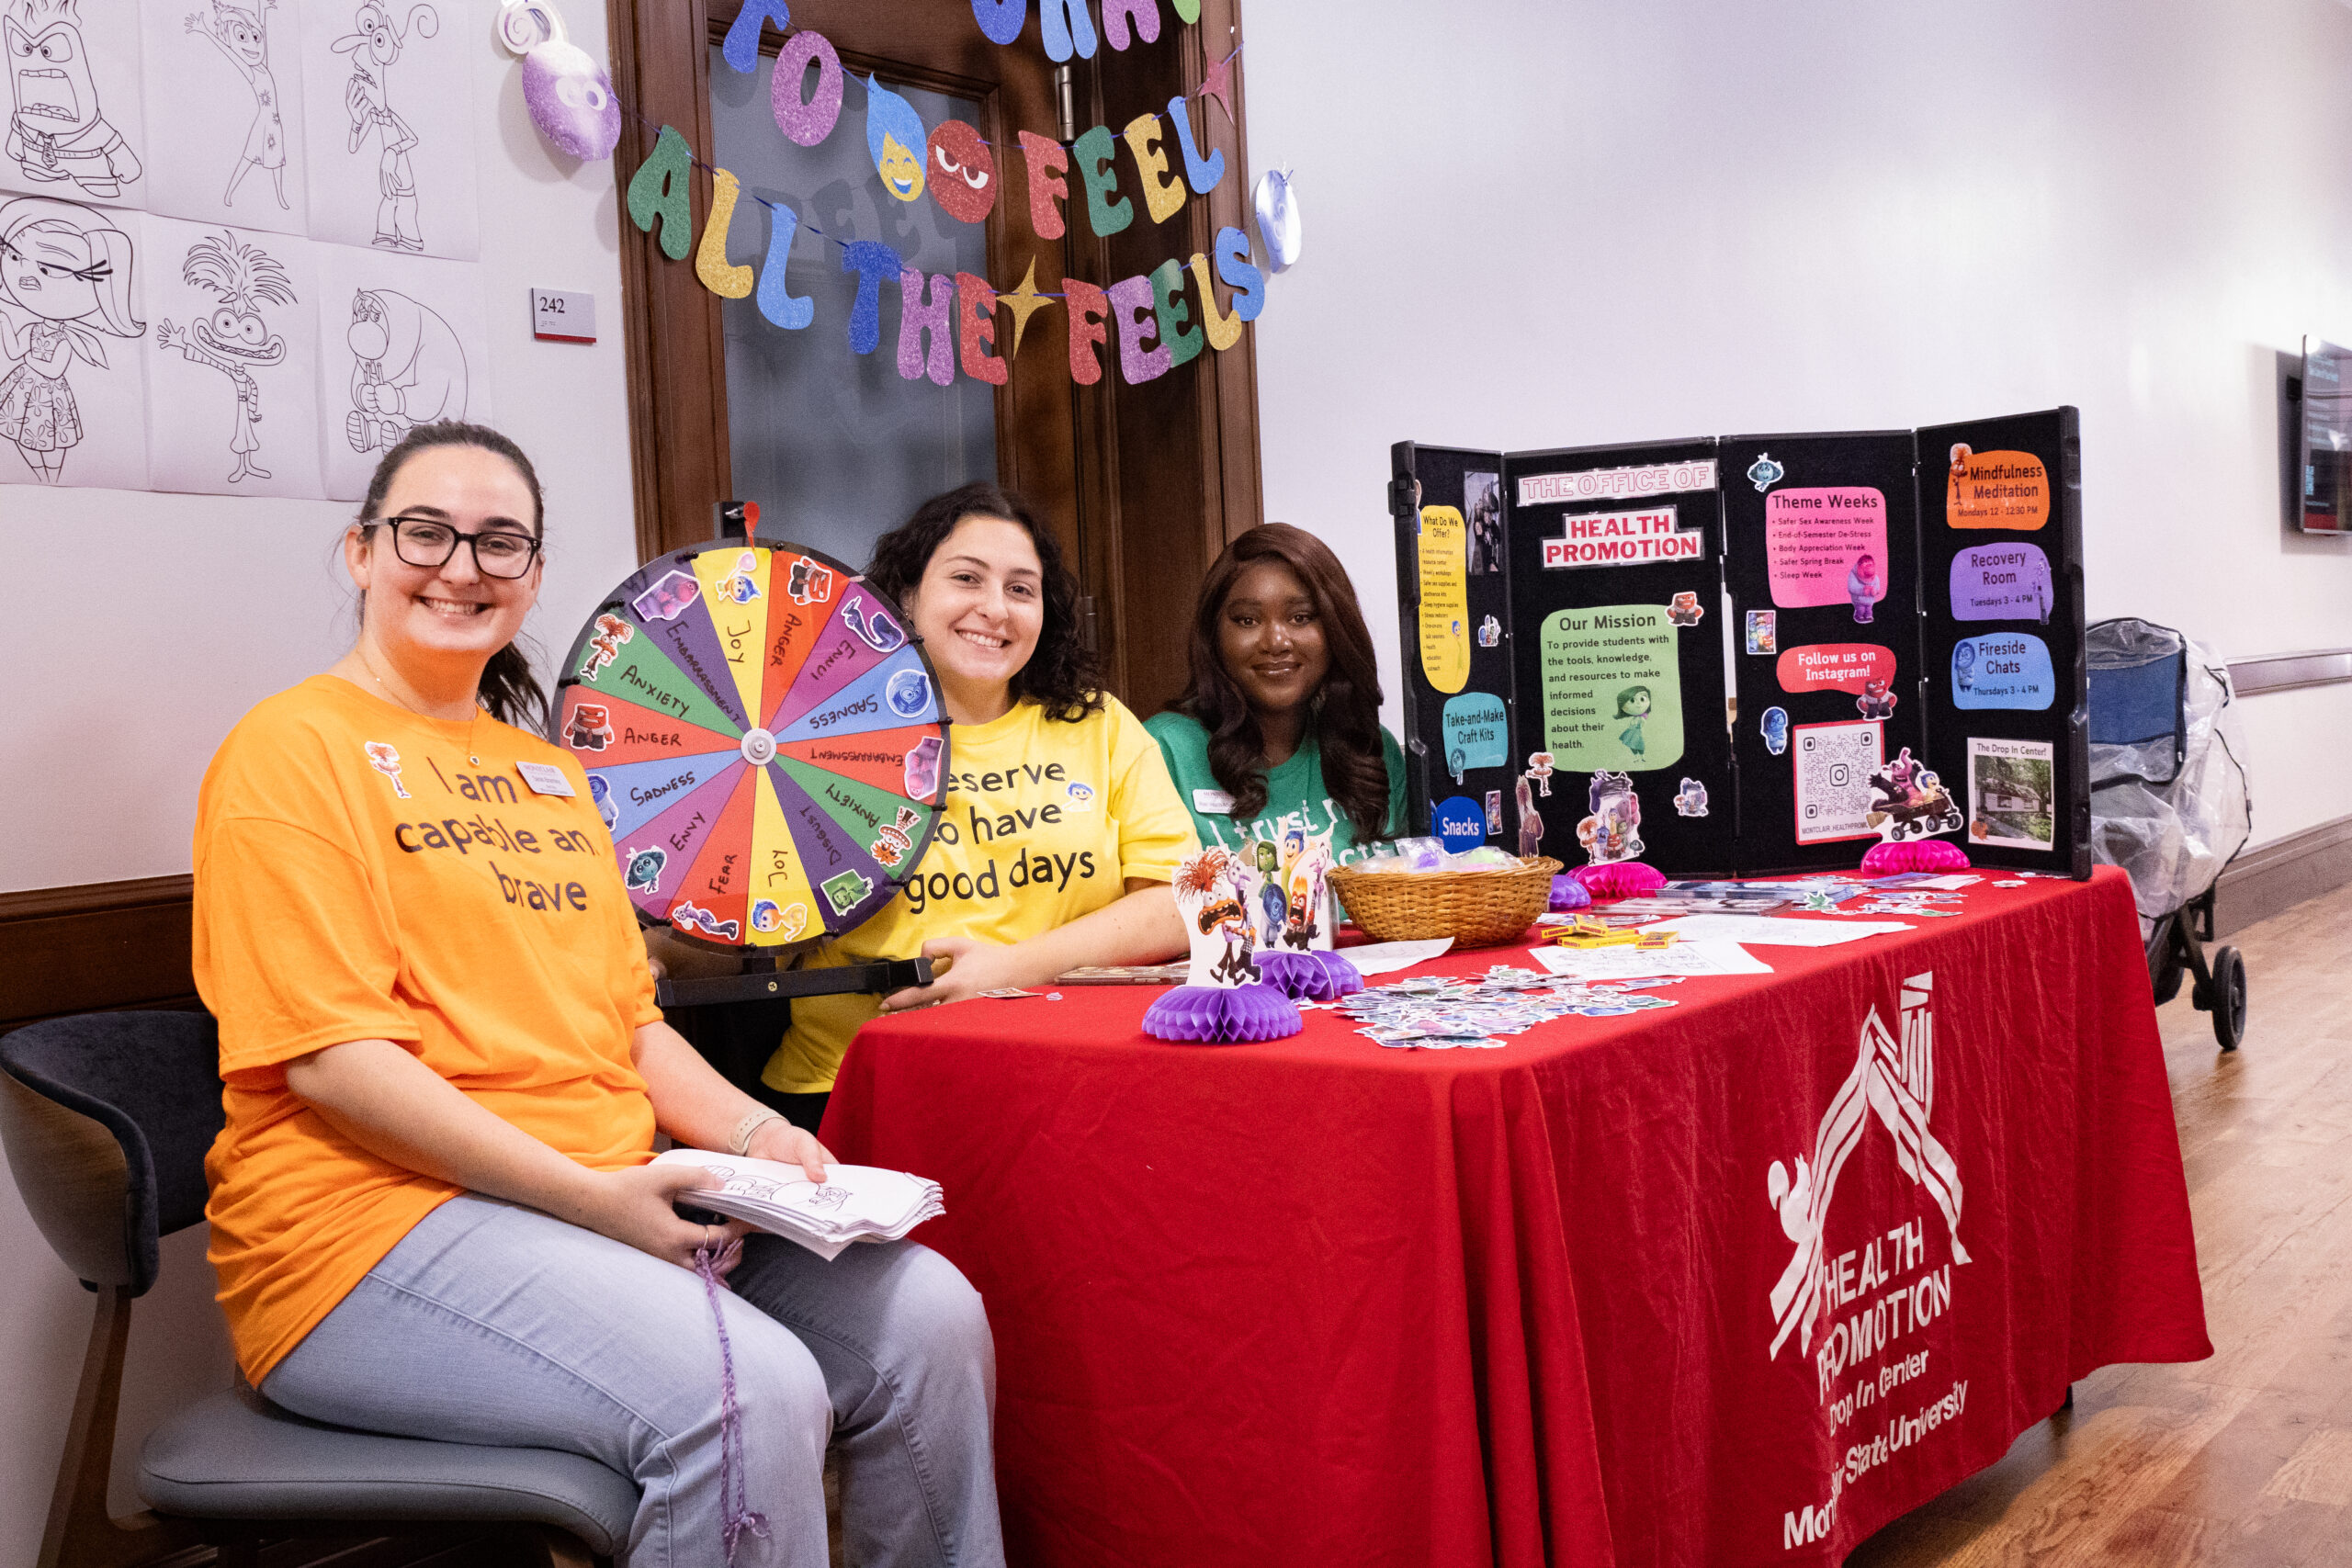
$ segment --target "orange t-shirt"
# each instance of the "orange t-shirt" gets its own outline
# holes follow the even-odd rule
[[[649,1159],[656,1124],[644,1082],[632,1064],[633,1031],[660,1018],[636,920],[581,767],[566,751],[483,716],[475,725],[423,718],[335,676],[319,675],[255,706],[222,742],[201,784],[194,848],[196,983],[220,1025],[226,1123],[208,1156],[211,1258],[240,1364],[255,1386],[424,1215],[460,1190],[382,1160],[342,1137],[285,1086],[286,1061],[348,1040],[390,1039],[508,1122],[594,1169],[617,1169]],[[560,768],[573,796],[535,793],[517,762]]]

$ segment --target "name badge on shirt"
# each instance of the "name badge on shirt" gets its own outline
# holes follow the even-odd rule
[[[554,765],[518,760],[515,766],[528,787],[537,795],[568,797],[574,797],[576,793],[561,769]]]
[[[1235,801],[1229,793],[1217,789],[1196,788],[1192,792],[1193,809],[1204,815],[1231,815]]]

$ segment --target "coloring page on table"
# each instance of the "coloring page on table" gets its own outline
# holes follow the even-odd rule
[[[141,269],[147,264],[145,215],[35,197],[0,197],[0,483],[43,483],[139,490],[147,488],[145,355],[141,346]]]
[[[0,191],[31,192],[81,203],[139,205],[146,200],[145,160],[148,151],[141,92],[139,11],[131,0],[0,0],[0,58],[5,61],[8,92],[0,96],[0,109],[8,115],[5,137],[0,139]]]
[[[308,232],[300,27],[295,10],[274,0],[141,0],[141,57],[146,124],[150,127],[149,209],[167,216],[290,234]]]
[[[314,245],[299,238],[148,216],[142,295],[147,331],[150,488],[169,491],[322,498],[317,356],[319,319]]]
[[[359,501],[381,455],[417,424],[460,420],[485,423],[492,418],[484,344],[487,337],[478,270],[469,265],[321,244],[316,254],[320,424],[324,494],[337,501]]]
[[[479,216],[474,159],[470,57],[477,43],[461,0],[300,0],[300,40],[311,236],[320,240],[390,253],[472,260],[478,255]]]

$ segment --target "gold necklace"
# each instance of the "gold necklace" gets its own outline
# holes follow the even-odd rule
[[[376,670],[363,649],[355,649],[364,668],[388,697],[415,716],[432,719],[432,716],[425,714],[395,692]],[[474,743],[477,728],[481,710],[478,701],[473,707],[469,725],[467,749],[469,763],[476,767],[481,766]]]

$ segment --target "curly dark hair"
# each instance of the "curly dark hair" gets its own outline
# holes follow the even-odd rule
[[[1275,522],[1244,531],[1222,551],[1202,581],[1189,640],[1190,684],[1169,707],[1194,719],[1208,732],[1208,761],[1220,786],[1232,796],[1234,818],[1247,822],[1265,808],[1268,790],[1261,732],[1252,709],[1224,665],[1218,631],[1227,599],[1237,579],[1250,567],[1267,561],[1288,568],[1306,589],[1322,626],[1329,663],[1324,682],[1313,697],[1312,732],[1317,742],[1325,784],[1352,826],[1358,843],[1386,838],[1390,785],[1377,715],[1382,699],[1373,644],[1347,571],[1322,540],[1294,525]]]
[[[919,586],[935,551],[964,518],[978,516],[1015,522],[1030,535],[1042,568],[1043,623],[1033,656],[1010,682],[1012,697],[1038,701],[1048,719],[1074,723],[1104,706],[1102,682],[1095,654],[1081,642],[1078,615],[1079,588],[1055,538],[1028,502],[1016,492],[979,481],[924,501],[906,523],[877,539],[865,581],[902,607]]]
[[[472,446],[501,456],[514,467],[532,498],[532,536],[544,540],[544,495],[532,462],[511,438],[490,427],[458,421],[415,425],[379,460],[356,520],[366,535],[378,525],[390,486],[408,459],[424,450],[447,446]],[[519,638],[492,655],[480,681],[479,700],[495,719],[536,733],[545,727],[548,699],[525,650],[526,639]],[[362,593],[360,613],[364,621],[366,596]]]

